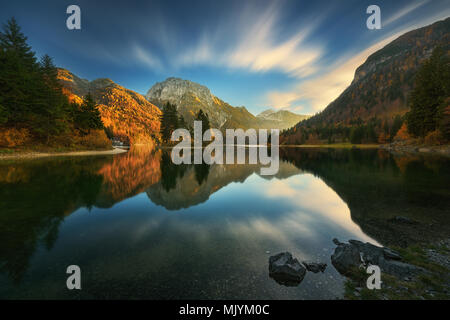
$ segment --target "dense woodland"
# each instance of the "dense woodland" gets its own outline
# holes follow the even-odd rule
[[[67,96],[63,94],[61,86],[57,78],[58,71],[49,55],[44,55],[39,61],[29,45],[16,20],[12,18],[4,25],[0,35],[0,147],[42,146],[76,148],[107,148],[110,144],[104,132],[101,118],[95,102],[90,94],[86,95],[81,103],[69,102]]]
[[[189,126],[175,105],[167,103],[161,112],[147,102],[143,102],[129,94],[121,94],[125,89],[118,86],[106,86],[110,90],[103,94],[87,92],[82,99],[69,99],[58,77],[58,71],[49,55],[44,55],[38,60],[16,21],[13,17],[5,24],[0,32],[0,147],[5,148],[43,146],[74,149],[83,148],[105,148],[110,146],[109,138],[123,136],[133,142],[138,142],[142,140],[140,136],[149,136],[157,141],[160,136],[162,144],[173,144],[170,140],[173,131],[178,128],[186,128],[193,136],[193,128]],[[406,100],[410,111],[405,114],[395,114],[390,117],[374,115],[368,118],[355,116],[349,121],[331,121],[325,117],[316,116],[282,132],[281,144],[314,144],[350,142],[354,144],[387,143],[393,142],[396,138],[407,139],[419,139],[428,144],[442,144],[450,141],[450,65],[448,51],[437,46],[430,58],[422,63],[415,74],[408,72],[408,81],[414,84],[413,89],[407,97],[403,97],[401,78],[390,82],[386,94],[391,100],[399,97]],[[207,113],[200,109],[194,114],[194,120],[202,121],[204,132],[211,127]],[[119,91],[118,98],[109,96],[115,91]],[[370,97],[364,97],[368,104],[374,103]],[[142,120],[140,114],[153,114]],[[141,109],[132,107],[137,104],[144,105]],[[100,101],[100,106],[96,102],[94,97]],[[122,96],[131,98],[123,100]]]
[[[437,47],[429,59],[425,61],[418,71],[414,78],[414,87],[408,98],[408,104],[410,111],[404,115],[397,115],[390,119],[381,119],[376,116],[364,121],[359,117],[346,123],[331,123],[327,121],[317,121],[313,118],[301,122],[296,126],[282,132],[282,143],[287,144],[314,144],[348,142],[355,144],[368,143],[378,143],[383,144],[392,142],[396,139],[415,139],[428,144],[444,144],[450,141],[450,68],[449,56],[442,48]]]

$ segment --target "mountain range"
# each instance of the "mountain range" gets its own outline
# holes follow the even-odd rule
[[[323,111],[307,120],[300,123],[296,127],[306,126],[343,125],[347,125],[353,122],[365,122],[374,117],[385,120],[392,120],[395,115],[403,115],[409,110],[407,98],[413,87],[416,73],[425,60],[429,58],[436,47],[441,46],[447,54],[450,49],[450,17],[425,27],[411,31],[401,36],[370,56],[356,71],[352,83],[338,98],[327,106]]]
[[[169,78],[163,82],[157,83],[150,89],[145,97],[138,93],[123,87],[106,78],[97,79],[92,81],[80,78],[67,70],[59,68],[57,77],[63,86],[63,92],[68,96],[70,101],[81,103],[84,96],[90,93],[98,104],[102,120],[108,133],[118,139],[133,144],[152,143],[159,138],[160,116],[164,105],[169,102],[177,105],[178,111],[184,118],[187,124],[192,126],[197,112],[201,109],[208,114],[211,126],[223,130],[228,128],[285,129],[289,128],[307,117],[283,110],[277,111],[271,109],[255,116],[244,107],[234,107],[213,95],[208,88],[192,81],[175,78]]]
[[[66,93],[72,101],[80,102],[83,96],[90,92],[98,104],[102,119],[107,129],[112,135],[129,141],[133,144],[151,142],[159,139],[160,117],[162,108],[169,102],[176,105],[178,112],[184,119],[188,125],[192,125],[200,109],[208,115],[212,127],[224,130],[229,128],[282,129],[293,128],[284,133],[282,140],[287,140],[300,132],[299,127],[323,127],[331,125],[340,125],[347,126],[357,123],[364,123],[375,118],[391,122],[396,115],[402,116],[409,110],[407,98],[413,87],[415,75],[425,59],[429,58],[435,47],[440,46],[448,53],[450,49],[450,18],[425,27],[406,33],[373,54],[356,70],[354,79],[348,88],[334,101],[318,114],[312,117],[296,114],[286,110],[267,110],[255,116],[244,107],[234,107],[212,94],[206,86],[187,80],[171,77],[155,84],[149,89],[145,96],[121,86],[108,79],[99,79],[92,81],[81,79],[66,69],[59,69],[59,79],[63,85]]]
[[[212,127],[220,129],[229,129],[239,128],[246,129],[250,128],[259,129],[286,129],[290,127],[309,116],[298,115],[288,111],[266,111],[257,116],[255,116],[244,107],[234,107],[212,94],[207,87],[191,81],[171,77],[162,82],[158,82],[148,90],[146,97],[150,102],[161,108],[167,103],[175,104],[179,113],[183,116],[187,124],[192,125],[195,118],[200,109],[207,113]]]

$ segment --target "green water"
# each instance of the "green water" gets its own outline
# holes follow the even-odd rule
[[[450,180],[450,160],[441,158],[395,156],[375,150],[280,149],[280,169],[276,177],[259,176],[259,165],[208,165],[174,166],[165,152],[137,148],[125,154],[104,157],[43,159],[28,161],[0,162],[0,298],[71,299],[330,299],[342,297],[344,280],[329,262],[335,246],[331,240],[336,237],[342,241],[357,239],[378,244],[403,246],[420,241],[433,241],[449,234]],[[283,251],[289,251],[300,260],[322,261],[328,264],[326,272],[317,274],[308,272],[302,283],[296,287],[287,287],[279,284],[268,276],[268,257]],[[66,289],[66,267],[77,264],[81,269],[82,290]],[[404,216],[418,222],[412,225],[391,221],[395,216]]]

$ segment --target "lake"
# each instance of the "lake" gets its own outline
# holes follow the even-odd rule
[[[54,158],[0,162],[0,298],[17,299],[334,299],[343,297],[345,280],[331,264],[330,257],[334,250],[333,237],[343,241],[356,239],[380,245],[403,246],[423,240],[432,241],[449,232],[450,182],[450,160],[438,157],[392,155],[381,150],[280,148],[280,170],[276,176],[260,176],[260,165],[173,165],[167,150],[153,150],[138,146],[127,153],[113,156]],[[327,262],[325,273],[309,273],[298,286],[284,286],[268,276],[268,260],[270,256],[288,250],[300,261]],[[66,285],[66,267],[77,264],[81,269],[82,290],[67,290]],[[398,223],[395,218],[401,216],[416,221],[416,225]]]

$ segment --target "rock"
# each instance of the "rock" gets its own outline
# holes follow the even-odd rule
[[[408,278],[412,279],[419,274],[428,273],[425,269],[406,263],[398,261],[391,260],[387,260],[382,257],[379,262],[379,266],[382,272],[392,275],[400,279]]]
[[[326,263],[308,262],[302,261],[302,264],[305,266],[307,270],[313,272],[313,273],[324,272],[327,266],[327,264]]]
[[[356,246],[350,244],[346,244],[336,241],[340,243],[331,257],[332,265],[337,269],[339,273],[344,274],[348,274],[354,267],[358,268],[361,264],[361,259],[359,251]]]
[[[407,217],[401,216],[397,216],[389,220],[389,222],[399,223],[408,224],[418,224],[418,222]]]
[[[398,277],[400,279],[411,278],[420,273],[426,272],[424,269],[407,263],[401,262],[401,256],[391,248],[379,247],[369,243],[365,243],[355,240],[349,240],[349,244],[341,243],[338,246],[331,257],[333,266],[342,274],[347,274],[350,272],[352,267],[358,267],[362,264],[365,268],[370,265],[375,265],[379,266],[382,272]]]
[[[401,256],[395,251],[389,248],[383,248],[384,257],[389,260],[402,260]]]
[[[288,252],[283,252],[285,253],[280,253],[269,258],[269,276],[279,283],[283,285],[290,286],[295,286],[299,285],[304,278],[306,271],[305,267],[302,266],[297,259],[292,257],[292,254]]]

